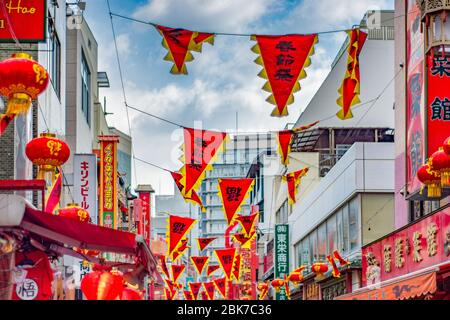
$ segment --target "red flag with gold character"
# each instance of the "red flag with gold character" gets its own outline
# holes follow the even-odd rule
[[[190,229],[197,220],[186,217],[182,217],[173,215],[170,215],[168,219],[168,231],[167,235],[168,247],[168,256],[171,256],[184,236],[188,233]]]
[[[244,231],[245,231],[246,235],[250,235],[251,234],[256,221],[259,215],[258,213],[257,213],[246,216],[238,215],[235,219],[241,224]]]
[[[183,192],[184,186],[181,184],[182,174],[177,172],[170,172],[179,190],[186,202],[189,202],[200,206],[202,212],[205,212],[206,210],[200,198],[195,190],[193,190],[191,196],[189,197],[185,195],[183,195]]]
[[[215,290],[215,286],[213,282],[206,282],[204,283],[203,283],[205,290],[206,294],[208,295],[208,299],[210,300],[214,300]]]
[[[14,119],[16,115],[14,114],[0,114],[0,136],[4,133],[9,125]]]
[[[198,189],[204,179],[206,172],[212,169],[212,164],[217,156],[222,151],[227,135],[226,133],[203,130],[199,130],[190,128],[184,128],[184,158],[185,164],[181,170],[182,178],[180,182],[184,187],[182,194],[188,197],[192,197],[192,191]]]
[[[288,116],[287,106],[294,102],[293,94],[301,89],[299,81],[307,76],[305,70],[311,63],[310,57],[314,52],[314,46],[318,41],[318,37],[316,34],[309,35],[262,36],[254,35],[251,39],[258,42],[251,50],[260,56],[254,61],[264,68],[259,74],[260,77],[268,80],[262,89],[272,94],[266,101],[277,106],[272,112],[272,116],[277,117]]]
[[[203,271],[203,270],[209,259],[209,257],[205,256],[192,256],[191,259],[200,277]]]
[[[207,238],[197,238],[199,249],[201,251],[202,251],[212,242],[218,238],[216,237],[211,237]]]
[[[175,282],[176,283],[184,270],[185,270],[185,265],[173,265],[173,263],[171,267],[172,269],[172,276],[173,282]]]
[[[217,279],[213,280],[213,281],[217,288],[219,293],[220,293],[225,300],[227,297],[227,280],[224,276],[224,278]]]
[[[230,225],[234,218],[236,214],[248,196],[254,184],[254,179],[246,178],[240,179],[218,179],[219,183],[218,193],[220,198],[222,199],[223,209],[228,225]]]
[[[229,248],[225,249],[217,249],[214,251],[217,257],[218,261],[224,272],[228,280],[231,280],[233,268],[233,265],[236,252],[236,248]]]
[[[193,295],[194,300],[196,300],[198,299],[198,295],[200,290],[202,286],[202,283],[195,282],[191,282],[190,284],[189,282],[189,287],[191,291],[192,297]]]
[[[207,275],[208,277],[212,275],[211,274],[218,270],[221,267],[218,265],[209,265],[207,269]]]

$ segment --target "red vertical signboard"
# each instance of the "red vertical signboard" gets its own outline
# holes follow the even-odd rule
[[[21,42],[41,42],[46,40],[46,22],[47,0],[5,0],[0,2],[3,8],[0,8],[0,42],[15,42],[14,38],[17,38]]]
[[[407,47],[406,51],[407,68],[406,73],[407,81],[406,92],[407,90],[406,103],[406,134],[407,138],[406,145],[407,172],[406,179],[408,192],[413,193],[421,189],[421,184],[416,175],[417,171],[424,161],[424,113],[424,62],[423,35],[421,32],[420,10],[415,1],[408,0],[407,9]]]
[[[450,86],[450,57],[443,57],[439,55],[433,56],[429,55],[427,58],[427,77],[428,81],[427,88],[428,92],[427,101],[427,119],[428,123],[427,128],[427,153],[429,157],[442,146],[444,140],[450,136],[450,94],[449,90]]]
[[[117,153],[117,144],[119,141],[119,136],[99,136],[100,148],[100,180],[99,203],[99,221],[101,226],[117,229]]]
[[[147,244],[150,245],[150,204],[151,200],[150,199],[151,195],[150,192],[146,191],[140,191],[139,193],[139,197],[141,204],[141,210],[142,214],[141,218],[139,222],[139,226],[138,233],[142,235],[143,235],[144,238]]]

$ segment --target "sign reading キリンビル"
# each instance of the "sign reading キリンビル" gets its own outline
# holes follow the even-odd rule
[[[74,154],[74,201],[80,205],[84,209],[88,211],[91,218],[92,223],[98,224],[97,197],[97,158],[95,154]]]
[[[285,276],[289,274],[289,225],[285,224],[277,224],[275,227],[275,256],[274,277],[277,279],[284,279]],[[276,300],[287,300],[288,298],[286,294],[284,285],[276,295]]]
[[[0,4],[5,7],[0,10],[0,42],[15,42],[15,38],[21,42],[42,42],[46,40],[46,22],[47,0],[5,0]]]

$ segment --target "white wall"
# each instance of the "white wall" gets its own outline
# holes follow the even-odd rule
[[[289,222],[291,230],[291,244],[294,245],[310,232],[336,210],[344,203],[358,193],[366,192],[375,193],[383,193],[394,192],[394,143],[355,143],[340,160],[321,181],[314,190],[297,205],[289,218]]]
[[[388,40],[367,40],[364,46],[360,56],[361,92],[360,99],[362,103],[375,99],[394,76],[394,41]],[[339,96],[337,91],[343,81],[347,60],[347,55],[345,52],[340,58],[336,66],[332,69],[320,88],[307,107],[297,121],[296,126],[302,125],[326,118],[331,116],[339,111],[339,107],[336,102]],[[370,106],[370,104],[365,105],[352,110],[354,118],[343,121],[335,117],[321,122],[318,126],[325,127],[383,127],[394,128],[394,111],[393,107],[394,99],[394,82],[389,87],[379,100],[373,107],[364,117],[362,121],[360,120]],[[314,55],[312,58],[314,64]]]

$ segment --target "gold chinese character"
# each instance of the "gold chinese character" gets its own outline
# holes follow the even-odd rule
[[[427,230],[427,248],[428,254],[430,257],[436,255],[437,253],[437,249],[436,234],[438,230],[438,229],[435,223],[431,223],[433,224],[428,225]]]
[[[403,267],[405,260],[403,256],[403,239],[401,238],[399,238],[395,240],[395,265],[398,269],[399,268]]]
[[[391,273],[391,261],[392,263],[391,254],[391,246],[389,245],[385,245],[384,248],[384,264],[385,272],[389,273],[390,271]]]
[[[415,262],[419,262],[423,260],[423,259],[421,256],[420,251],[422,250],[421,246],[421,242],[422,234],[419,232],[414,232],[413,237],[413,255],[414,253],[413,260]]]
[[[47,142],[47,146],[49,149],[50,155],[53,155],[58,156],[59,152],[60,150],[61,152],[62,144],[60,142],[52,141],[54,140],[50,140]]]

